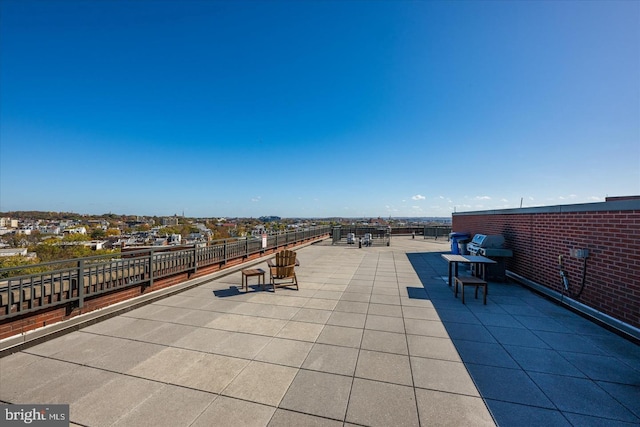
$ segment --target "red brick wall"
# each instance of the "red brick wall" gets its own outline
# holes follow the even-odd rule
[[[570,281],[569,295],[582,303],[635,327],[640,327],[640,209],[618,210],[589,210],[564,208],[562,209],[539,209],[538,213],[535,208],[453,214],[453,231],[487,234],[502,234],[505,238],[507,247],[513,250],[515,256],[506,261],[507,269],[530,280],[559,292],[563,291],[559,269],[558,256],[563,254],[563,264]],[[589,256],[586,261],[586,277],[584,289],[581,295],[577,296],[581,286],[583,271],[583,260],[570,256],[570,249],[589,249]]]

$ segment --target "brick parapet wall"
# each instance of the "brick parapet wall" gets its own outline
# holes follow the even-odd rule
[[[640,209],[616,210],[604,210],[600,207],[594,210],[576,209],[540,209],[538,213],[533,209],[465,213],[453,214],[453,231],[486,234],[502,234],[505,238],[506,246],[514,251],[514,257],[506,259],[506,268],[516,274],[534,282],[561,293],[563,289],[558,256],[563,255],[563,266],[570,280],[569,296],[584,304],[634,327],[640,328]],[[586,261],[586,273],[583,292],[578,296],[581,287],[584,265],[584,260],[570,256],[571,249],[589,249],[589,256]],[[598,204],[606,207],[607,203]]]
[[[73,318],[79,315],[110,306],[114,304],[135,298],[144,294],[177,285],[187,280],[201,277],[247,263],[271,255],[284,248],[292,248],[302,246],[329,236],[325,235],[295,244],[289,244],[278,248],[252,254],[248,256],[229,260],[225,263],[218,263],[199,268],[197,272],[189,274],[185,272],[161,278],[155,279],[152,286],[135,285],[117,289],[111,292],[87,298],[84,302],[83,307],[70,309],[69,304],[33,312],[14,318],[10,318],[0,321],[0,340]]]

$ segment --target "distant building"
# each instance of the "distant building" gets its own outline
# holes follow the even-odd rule
[[[27,256],[27,248],[9,248],[5,249],[0,249],[0,257],[22,256]]]
[[[70,234],[79,234],[86,235],[87,233],[86,227],[82,226],[81,227],[77,227],[73,228],[65,229],[64,232]]]
[[[167,226],[175,226],[179,225],[179,218],[176,216],[172,216],[174,217],[166,217],[162,218],[162,225]]]
[[[254,227],[251,232],[251,235],[256,236],[260,236],[266,232],[265,226],[261,224],[259,224]]]
[[[0,218],[0,227],[15,228],[19,227],[18,226],[18,220],[16,219],[12,219],[8,217],[2,217],[4,218]]]

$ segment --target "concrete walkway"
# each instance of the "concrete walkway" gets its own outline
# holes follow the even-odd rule
[[[394,236],[390,247],[331,246],[329,241],[298,250],[300,291],[279,288],[275,294],[255,287],[248,293],[240,292],[240,272],[221,277],[184,292],[0,359],[0,400],[5,403],[69,403],[72,425],[99,426],[327,426],[536,425],[640,425],[640,348],[514,284],[490,284],[488,305],[469,296],[464,307],[443,280],[448,267],[439,254],[448,251],[448,242]],[[266,263],[256,265],[266,270]]]

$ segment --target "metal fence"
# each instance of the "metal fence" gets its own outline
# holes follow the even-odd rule
[[[148,247],[141,249],[135,249],[112,254],[0,269],[0,320],[55,306],[82,307],[86,298],[134,285],[147,286],[153,285],[154,280],[182,273],[195,273],[200,268],[216,264],[223,265],[232,260],[245,258],[257,253],[264,252],[329,234],[331,229],[328,225],[268,235],[264,244],[264,239],[253,237],[212,242],[206,246],[184,247]]]

